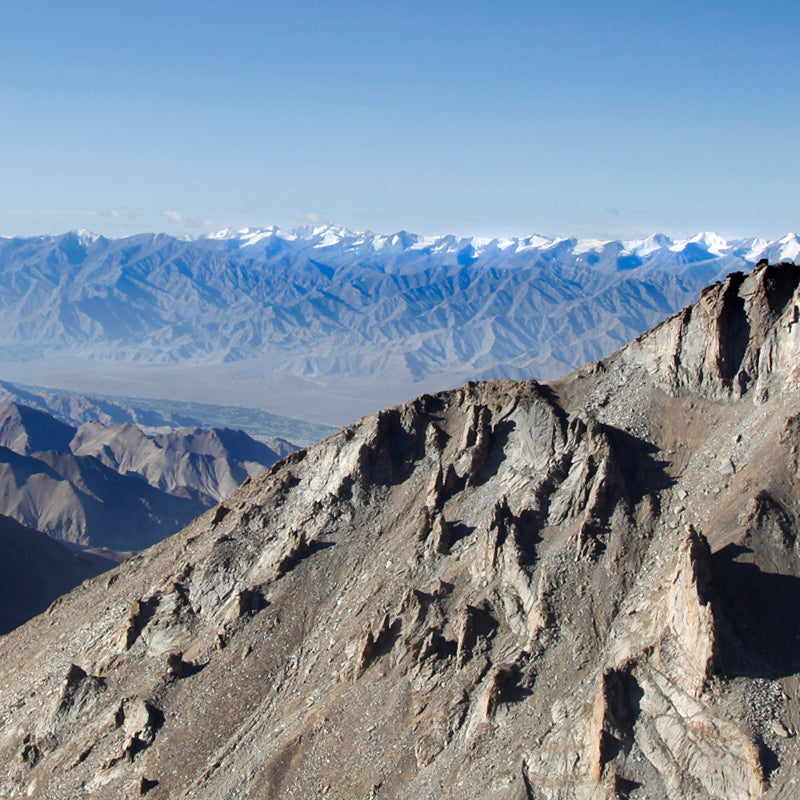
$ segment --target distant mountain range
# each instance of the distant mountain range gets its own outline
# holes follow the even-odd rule
[[[236,430],[188,428],[148,435],[133,424],[111,425],[87,422],[76,429],[39,410],[12,403],[0,404],[0,513],[62,541],[85,547],[103,547],[115,551],[140,550],[179,530],[192,519],[230,494],[246,479],[258,475],[295,447],[287,442],[275,442],[275,449]]]
[[[358,420],[324,441],[290,456],[182,531],[65,596],[46,614],[0,638],[1,798],[123,800],[284,800],[787,800],[798,797],[800,702],[800,503],[800,267],[784,262],[733,275],[613,355],[552,382],[480,381],[418,398]]]
[[[105,425],[133,424],[146,431],[161,432],[188,427],[213,428],[236,428],[261,441],[281,456],[285,455],[297,446],[314,443],[335,432],[335,428],[280,416],[258,409],[153,399],[117,397],[113,398],[92,396],[76,392],[19,385],[0,380],[0,403],[14,403],[43,411],[68,425],[79,426],[87,422],[99,422]]]
[[[76,427],[39,409],[12,402],[0,403],[0,636],[46,609],[56,598],[88,578],[109,569],[135,552],[163,539],[236,490],[248,478],[255,477],[297,447],[282,439],[272,439],[268,445],[238,430],[183,427],[147,433],[132,423],[85,422]],[[102,408],[114,415],[124,413],[124,405],[98,405],[89,398],[72,396],[68,402],[56,393],[49,399],[64,400],[61,409],[69,419],[107,417]],[[2,384],[0,398],[12,395],[17,387]],[[20,392],[33,400],[43,401],[51,395]],[[158,422],[158,416],[139,412],[150,423]]]
[[[191,241],[147,233],[113,241],[81,231],[46,238],[0,238],[0,378],[98,392],[254,406],[338,424],[386,403],[473,377],[555,377],[582,363],[604,356],[696,297],[702,287],[735,270],[747,270],[760,259],[789,260],[800,255],[800,240],[794,233],[774,242],[753,238],[729,241],[709,232],[678,241],[659,235],[636,241],[603,241],[533,236],[507,240],[356,233],[331,225],[286,232],[274,228],[228,231]]]

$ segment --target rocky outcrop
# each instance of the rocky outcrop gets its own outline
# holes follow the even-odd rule
[[[743,800],[760,796],[766,787],[762,752],[748,726],[724,713],[707,690],[708,681],[715,673],[716,634],[711,583],[711,555],[708,542],[689,525],[684,541],[677,547],[677,565],[657,586],[643,585],[631,593],[628,606],[610,631],[609,644],[595,676],[589,676],[584,685],[586,700],[583,706],[574,704],[570,728],[555,728],[530,760],[531,779],[542,788],[545,798],[596,797],[598,784],[614,786],[631,781],[638,771],[635,761],[643,758],[655,769],[668,797],[720,797]],[[552,768],[554,764],[570,765],[567,770]]]
[[[800,316],[800,299],[797,294],[800,279],[797,268],[790,262],[772,265],[762,260],[748,276],[736,271],[721,282],[702,290],[699,302],[679,312],[657,328],[657,334],[649,333],[626,349],[622,362],[649,368],[656,382],[671,392],[689,392],[712,398],[739,398],[752,390],[762,401],[773,384],[791,385],[798,375],[797,356],[800,351],[800,333],[796,330]]]
[[[174,536],[66,596],[45,614],[0,640],[0,758],[13,767],[0,778],[0,795],[39,798],[119,798],[294,797],[585,800],[592,798],[746,800],[792,797],[797,779],[800,657],[800,626],[788,610],[800,602],[797,504],[800,398],[792,389],[791,352],[795,276],[782,264],[772,285],[768,269],[712,290],[714,295],[609,359],[553,383],[472,383],[358,420],[319,445],[291,455]],[[693,362],[688,340],[675,349],[676,332],[715,337],[719,346]],[[750,326],[744,346],[736,343],[738,297]]]

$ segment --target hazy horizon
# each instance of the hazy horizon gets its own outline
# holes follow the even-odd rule
[[[406,3],[399,7],[313,1],[282,5],[244,1],[225,14],[212,2],[158,4],[146,0],[132,9],[85,0],[68,6],[52,2],[14,4],[4,11],[7,38],[0,61],[0,104],[5,122],[0,135],[0,165],[4,178],[0,232],[10,235],[51,234],[83,228],[111,237],[154,230],[179,235],[274,224],[286,230],[309,221],[333,222],[355,230],[501,237],[530,235],[639,239],[656,231],[679,237],[710,229],[728,238],[754,235],[773,240],[799,227],[794,186],[800,177],[795,135],[800,112],[792,100],[800,58],[794,40],[800,17],[796,3],[675,3],[656,8],[626,1],[609,7],[575,0],[551,7],[515,1],[491,8],[480,3]]]

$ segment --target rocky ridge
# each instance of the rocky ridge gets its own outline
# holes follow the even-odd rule
[[[800,483],[800,330],[800,267],[761,263],[748,275],[734,274],[703,292],[701,299],[618,352],[553,383],[509,382],[471,383],[363,418],[313,448],[290,455],[179,533],[59,600],[48,612],[0,640],[0,758],[7,766],[0,794],[57,800],[86,795],[102,798],[460,798],[503,800],[785,798],[796,796],[800,759],[800,628],[790,610],[800,601],[797,500]]]

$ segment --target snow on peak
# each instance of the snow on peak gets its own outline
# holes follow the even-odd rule
[[[642,240],[635,240],[623,241],[622,245],[625,251],[640,257],[645,256],[665,248],[671,248],[674,244],[672,239],[663,234],[655,233]]]
[[[313,246],[318,247],[325,247],[334,246],[340,243],[348,237],[348,232],[344,227],[333,225],[324,225],[313,229],[312,234],[312,238],[320,240]]]
[[[731,248],[729,242],[714,232],[702,232],[689,239],[689,242],[700,244],[708,252],[717,255],[722,255]]]
[[[669,249],[674,252],[681,252],[691,245],[696,245],[712,255],[720,256],[729,253],[732,248],[732,244],[714,232],[701,232],[685,240],[681,240],[674,243]]]
[[[79,240],[83,245],[91,244],[95,242],[100,238],[101,238],[99,234],[96,234],[85,229],[79,229],[73,232]]]
[[[661,233],[654,233],[646,238],[619,240],[601,238],[547,237],[536,234],[520,237],[495,238],[485,237],[464,237],[452,235],[418,235],[404,230],[383,234],[366,231],[356,232],[341,225],[317,223],[286,231],[274,226],[233,229],[228,228],[198,238],[210,240],[230,240],[240,247],[272,247],[277,241],[296,248],[336,248],[344,252],[401,253],[405,251],[416,251],[442,255],[456,255],[471,247],[473,258],[491,259],[502,253],[506,256],[557,249],[577,256],[591,252],[600,252],[610,247],[616,247],[619,255],[634,255],[642,259],[653,257],[660,251],[681,254],[686,250],[703,251],[711,257],[736,257],[755,263],[762,257],[772,261],[800,259],[800,236],[791,232],[779,240],[769,241],[753,237],[745,239],[727,240],[715,232],[704,231],[684,239],[675,240]],[[98,237],[86,231],[78,231],[77,235],[86,243],[95,241]]]
[[[778,241],[779,248],[779,256],[775,260],[785,261],[786,260],[797,262],[800,255],[800,237],[794,233],[789,233]]]
[[[573,252],[576,254],[581,254],[593,251],[601,251],[614,242],[608,240],[594,239],[578,239],[573,248]]]
[[[414,249],[424,250],[429,249],[435,249],[447,246],[443,240],[448,238],[447,237],[435,236],[422,236],[417,238],[416,242],[410,246]]]
[[[266,239],[272,239],[276,237],[290,238],[284,234],[275,226],[271,226],[267,228],[250,228],[242,229],[239,233],[239,237],[242,242],[242,246],[253,246]]]
[[[544,249],[553,245],[556,241],[537,234],[533,234],[516,240],[517,244],[517,253],[525,250]]]

